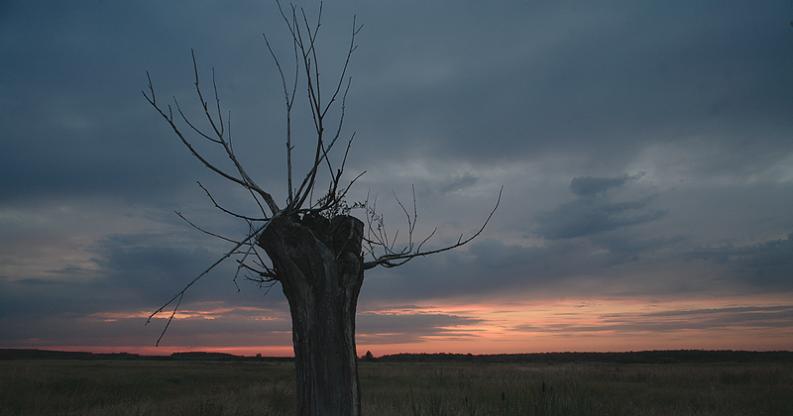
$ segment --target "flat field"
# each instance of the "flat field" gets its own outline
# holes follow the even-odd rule
[[[364,414],[372,416],[407,415],[599,415],[752,415],[793,415],[793,363],[625,364],[572,363],[558,364],[363,362],[360,369]],[[0,360],[0,415],[154,416],[159,415],[207,416],[214,415],[291,415],[295,409],[292,364],[288,362],[253,362],[81,360]]]

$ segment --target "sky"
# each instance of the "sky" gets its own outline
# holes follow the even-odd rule
[[[367,270],[356,321],[358,349],[379,355],[400,352],[512,353],[550,351],[614,351],[693,348],[770,350],[793,349],[793,21],[793,3],[786,1],[451,1],[329,1],[324,8],[318,47],[323,79],[338,77],[354,14],[363,25],[350,69],[352,77],[344,133],[357,133],[347,166],[348,178],[366,170],[350,194],[350,201],[376,198],[390,229],[406,229],[395,196],[408,201],[415,187],[419,217],[417,236],[439,229],[430,246],[438,248],[478,229],[503,186],[502,202],[485,231],[465,248],[415,260],[400,268]],[[148,70],[160,97],[178,97],[188,114],[199,115],[193,91],[190,49],[194,47],[203,79],[214,66],[223,107],[232,111],[235,145],[245,166],[280,202],[286,198],[283,101],[278,76],[261,35],[266,32],[279,56],[290,57],[288,34],[271,1],[5,1],[0,7],[0,347],[134,352],[156,354],[193,350],[272,355],[291,355],[289,309],[279,286],[268,291],[246,281],[233,282],[234,264],[222,265],[189,291],[160,347],[153,347],[166,319],[143,325],[148,315],[228,249],[228,244],[194,231],[173,213],[177,210],[208,229],[235,236],[247,227],[217,211],[195,182],[200,181],[229,207],[252,214],[257,208],[246,194],[200,166],[142,97]],[[305,168],[312,149],[304,96],[296,102],[295,169]],[[224,156],[206,145],[200,148],[222,165]],[[300,2],[310,16],[316,16],[317,2]]]

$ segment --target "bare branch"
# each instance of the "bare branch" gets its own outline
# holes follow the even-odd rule
[[[201,182],[197,181],[198,186],[202,189],[211,201],[215,207],[223,212],[238,218],[243,219],[249,221],[266,221],[270,219],[267,217],[252,217],[243,215],[229,210],[220,205],[208,190],[207,188],[203,186]]]
[[[221,176],[229,180],[245,187],[249,186],[244,181],[232,175],[227,173],[214,165],[198,152],[187,139],[174,121],[170,105],[168,107],[169,112],[166,114],[164,110],[159,106],[155,100],[154,89],[150,82],[149,86],[150,90],[150,96],[144,92],[143,95],[149,103],[161,116],[168,124],[180,140],[188,149],[194,157],[198,159],[204,166]]]
[[[215,71],[214,66],[211,70],[212,76],[212,80],[214,95],[216,103],[216,107],[219,121],[220,125],[220,135],[223,136],[225,129],[222,112],[221,113],[220,102],[215,75]]]
[[[146,322],[147,326],[154,317],[160,313],[167,307],[177,301],[177,305],[174,309],[174,315],[185,293],[197,282],[225,260],[235,254],[238,249],[265,230],[266,228],[272,221],[268,221],[253,231],[244,239],[234,245],[234,247],[227,252],[189,282],[185,286],[166,302],[156,310],[150,314]]]
[[[310,105],[317,135],[314,162],[298,188],[293,202],[290,208],[299,210],[305,202],[313,193],[318,167],[323,163],[327,164],[331,178],[328,194],[335,193],[341,173],[334,171],[330,160],[329,153],[340,136],[344,121],[345,109],[344,105],[351,81],[346,75],[352,53],[355,49],[355,36],[361,29],[354,16],[349,46],[343,68],[334,91],[328,103],[322,104],[319,83],[319,73],[315,45],[316,37],[320,24],[319,18],[313,31],[303,10],[301,12],[309,44],[307,49],[303,39],[301,25],[297,22],[294,7],[290,29],[294,39],[302,53]],[[347,84],[344,91],[339,122],[335,134],[326,147],[324,137],[324,119],[327,113],[337,98],[345,79],[347,79]],[[310,55],[313,59],[314,76],[312,77],[312,65]],[[284,20],[289,20],[280,8]]]
[[[231,239],[215,233],[206,230],[187,219],[182,213],[178,211],[174,211],[176,215],[184,221],[189,225],[195,229],[203,233],[231,243],[239,243],[236,241]]]
[[[260,276],[266,278],[270,280],[278,280],[276,275],[273,272],[265,270],[260,270],[246,264],[241,260],[237,260],[239,268],[243,268],[255,273]]]
[[[503,190],[503,185],[499,191],[498,197],[495,205],[488,215],[480,228],[470,236],[466,238],[461,234],[456,243],[438,249],[423,251],[421,249],[425,242],[434,235],[435,231],[418,246],[417,250],[401,254],[385,254],[373,260],[364,263],[364,270],[370,269],[380,265],[387,268],[399,266],[415,258],[443,252],[460,247],[470,242],[481,234],[491,219],[500,204]],[[378,237],[378,242],[382,244],[384,239]],[[387,241],[383,246],[388,246]],[[391,247],[386,249],[390,251]]]
[[[283,90],[286,110],[286,119],[287,123],[286,130],[287,168],[288,190],[288,198],[287,205],[291,205],[293,198],[292,171],[292,161],[291,152],[293,148],[292,144],[291,117],[297,80],[297,72],[295,75],[294,87],[291,96],[288,90],[286,79],[281,64],[268,39],[266,34],[262,34],[265,41],[266,46],[279,74]],[[296,66],[297,71],[297,45],[293,39],[293,47],[295,54]]]
[[[335,101],[340,90],[348,69],[352,54],[358,46],[355,43],[355,38],[357,34],[364,26],[356,26],[357,16],[353,15],[352,32],[350,38],[350,42],[345,61],[339,80],[333,94],[323,110],[322,115],[324,116]]]
[[[220,144],[220,141],[211,137],[207,134],[195,126],[188,117],[184,114],[178,101],[174,96],[173,100],[178,112],[183,120],[191,129],[202,137],[209,141],[213,143]]]
[[[247,173],[228,143],[225,139],[222,123],[222,115],[219,115],[221,122],[220,128],[216,123],[208,108],[208,104],[204,98],[200,85],[199,74],[196,57],[195,56],[195,51],[191,49],[191,53],[194,71],[194,85],[197,96],[203,108],[205,116],[216,135],[218,143],[224,148],[227,155],[234,165],[246,187],[252,193],[254,192],[263,198],[273,214],[277,213],[280,209],[270,194],[257,185]],[[213,84],[217,93],[213,69]],[[219,99],[216,94],[216,100],[218,104],[218,112],[219,110]]]
[[[225,136],[216,124],[215,120],[209,111],[208,103],[204,98],[200,85],[199,74],[196,57],[195,50],[191,48],[191,54],[194,72],[194,86],[198,99],[202,106],[206,118],[219,140]],[[213,71],[213,85],[214,83],[214,68]],[[218,104],[219,106],[219,99]]]
[[[183,292],[179,297],[171,314],[168,319],[155,344],[155,346],[159,346],[159,344],[167,331],[171,323],[172,322],[179,307],[180,306],[184,296]]]

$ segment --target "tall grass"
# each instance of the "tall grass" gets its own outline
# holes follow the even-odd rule
[[[363,362],[360,367],[364,414],[373,416],[514,415],[574,416],[579,415],[768,415],[793,416],[793,367],[790,363],[700,364],[486,364],[460,363],[395,363]],[[0,416],[74,415],[141,416],[177,415],[192,416],[291,415],[294,408],[292,363],[249,362],[73,361],[0,361]]]

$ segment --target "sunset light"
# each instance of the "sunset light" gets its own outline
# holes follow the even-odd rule
[[[202,416],[607,415],[787,416],[793,414],[793,9],[791,1],[522,1],[438,0],[31,1],[1,0],[0,11],[0,416],[91,415]]]

